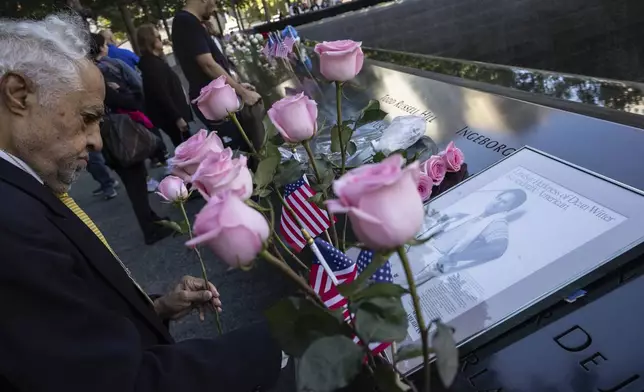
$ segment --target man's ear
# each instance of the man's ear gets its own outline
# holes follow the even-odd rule
[[[0,78],[0,102],[11,112],[17,115],[25,116],[29,108],[30,103],[32,103],[34,98],[34,93],[31,82],[24,75],[13,72],[9,72]]]

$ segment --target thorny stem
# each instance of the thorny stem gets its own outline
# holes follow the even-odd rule
[[[316,163],[314,157],[312,150],[308,141],[304,141],[303,144],[309,158],[309,162],[314,172],[315,177],[318,184],[322,185],[322,178]],[[328,230],[324,230],[326,236],[329,243],[333,244],[335,246],[340,246],[337,232],[335,226],[333,214],[329,210],[325,205],[325,209],[329,217],[330,226],[334,241],[332,241],[330,236]],[[328,199],[327,194],[325,189],[322,193],[325,200]]]
[[[252,153],[253,153],[258,156],[258,153],[255,148],[253,144],[248,137],[242,126],[237,118],[236,113],[232,112],[233,113],[229,113],[229,116],[234,123],[240,132],[245,141],[248,145]]]
[[[199,260],[201,266],[202,272],[202,276],[204,280],[206,290],[209,290],[209,282],[207,276],[206,267],[200,252],[197,245],[196,247],[195,245],[194,250]],[[189,238],[192,240],[193,236],[191,225],[184,206],[184,202],[182,201],[178,203],[187,227],[188,229]],[[213,307],[214,312],[216,316],[216,323],[219,335],[222,335],[223,333],[218,310]]]
[[[274,237],[283,249],[301,266],[304,270],[309,271],[309,269],[303,261],[296,256],[282,240],[279,235],[275,234]]]
[[[298,275],[286,264],[281,262],[277,257],[273,256],[269,251],[263,250],[259,255],[271,264],[280,270],[286,275],[290,278],[310,297],[317,303],[325,308],[324,304],[317,294],[308,284],[303,278]]]
[[[342,136],[342,111],[341,107],[342,89],[342,83],[336,80],[336,99],[337,119],[337,123],[338,135],[341,153],[341,175],[344,175],[345,171],[346,163],[346,153],[344,144]]]
[[[416,286],[410,264],[403,246],[399,246],[397,251],[405,272],[410,294],[413,302],[413,306],[421,336],[423,356],[424,374],[424,379],[423,392],[429,392],[430,388],[430,377],[429,354],[428,329],[424,321]]]

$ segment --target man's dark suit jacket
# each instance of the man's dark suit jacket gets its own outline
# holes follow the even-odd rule
[[[31,175],[0,158],[0,391],[129,392],[170,392],[199,391],[226,392],[263,390],[274,383],[279,373],[281,352],[264,325],[238,330],[220,339],[194,339],[175,343],[147,300],[140,294],[118,262],[94,234],[63,204]]]

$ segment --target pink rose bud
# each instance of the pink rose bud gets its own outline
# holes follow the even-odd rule
[[[420,171],[418,162],[414,162],[403,169],[404,160],[400,154],[394,154],[377,164],[367,164],[352,170],[333,183],[333,190],[339,199],[326,201],[331,213],[347,213],[357,238],[369,248],[379,250],[390,250],[402,245],[414,238],[422,225],[424,214],[423,203],[418,190]]]
[[[319,54],[320,66],[320,71],[327,80],[343,82],[353,79],[360,71],[363,65],[364,59],[364,55],[361,49],[361,42],[357,42],[350,40],[338,40],[340,41],[323,42],[316,45],[314,51]]]
[[[418,184],[418,188],[417,188],[423,202],[424,202],[430,199],[432,192],[433,184],[433,180],[428,176],[424,174],[421,174],[419,180]]]
[[[227,117],[229,113],[236,112],[240,106],[239,100],[235,91],[230,85],[226,84],[226,77],[223,75],[212,81],[200,91],[199,97],[192,102],[198,105],[199,109],[206,118],[213,121],[218,121]]]
[[[223,143],[214,131],[208,134],[208,131],[203,129],[176,147],[174,157],[169,161],[172,174],[181,178],[186,182],[190,182],[192,176],[205,156],[208,151],[222,152],[224,148]]]
[[[288,96],[274,103],[272,107],[267,111],[268,116],[283,138],[290,143],[298,143],[312,138],[317,129],[317,116],[318,112],[316,102],[305,96],[303,92],[293,96]]]
[[[253,188],[252,177],[247,166],[247,158],[243,156],[233,159],[233,152],[229,147],[220,152],[209,151],[192,177],[192,184],[202,195],[207,201],[216,194],[226,191],[232,191],[235,195],[243,200],[249,199],[252,194]]]
[[[231,192],[222,192],[212,197],[205,206],[196,216],[193,228],[194,238],[186,243],[190,248],[203,243],[210,248],[217,257],[232,267],[249,266],[262,249],[264,243],[270,235],[270,229],[268,223],[262,214],[249,206]]]
[[[431,178],[434,184],[435,185],[439,185],[443,180],[446,174],[447,169],[446,165],[441,156],[434,155],[424,162],[421,167],[421,171]]]
[[[464,161],[464,154],[459,148],[455,147],[453,140],[448,145],[444,151],[440,153],[441,156],[446,165],[447,171],[452,172],[459,172]]]
[[[180,201],[187,199],[188,195],[188,191],[182,179],[178,177],[171,175],[165,177],[159,184],[156,193],[166,200],[171,202]]]

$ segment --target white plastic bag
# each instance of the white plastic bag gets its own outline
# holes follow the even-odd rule
[[[408,148],[418,141],[424,135],[426,128],[426,123],[424,119],[418,116],[409,115],[396,117],[384,131],[380,139],[376,141],[371,142],[373,149],[388,155],[398,150],[404,150]]]

